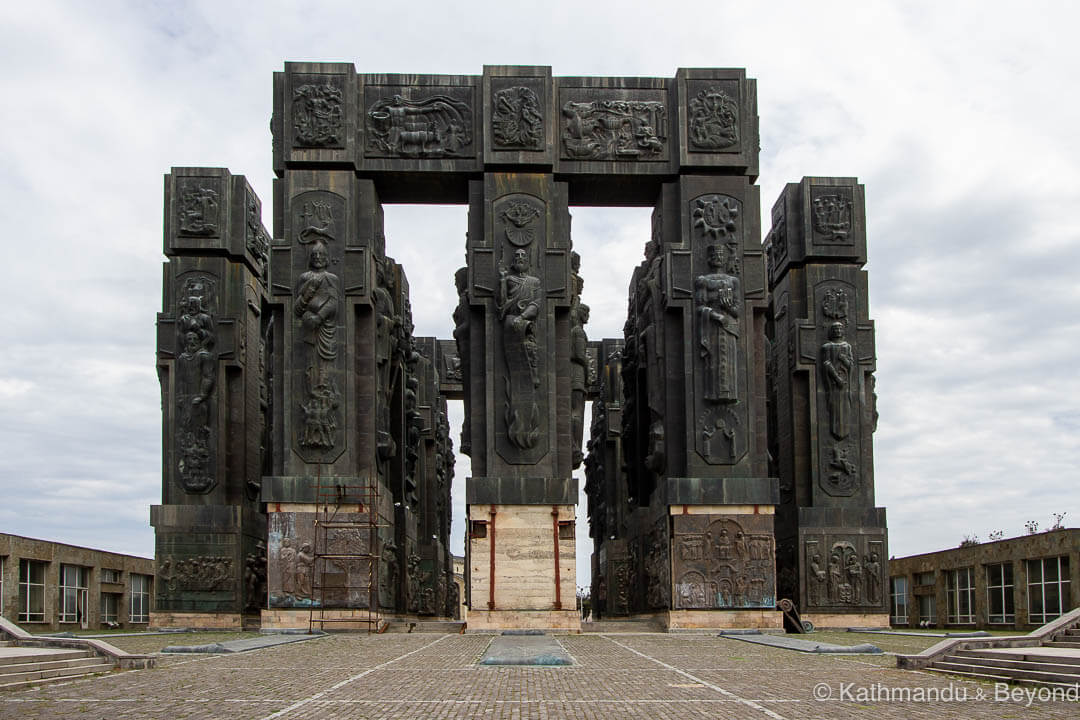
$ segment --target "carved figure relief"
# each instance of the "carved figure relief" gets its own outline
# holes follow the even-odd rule
[[[257,611],[263,607],[267,596],[266,581],[267,560],[265,543],[260,540],[256,543],[255,552],[248,553],[245,558],[244,580],[245,584],[245,608],[250,611]]]
[[[689,101],[689,142],[693,148],[703,150],[719,150],[736,145],[739,141],[739,109],[736,101],[718,87],[711,87],[702,90]]]
[[[830,443],[828,447],[826,487],[830,490],[830,494],[844,496],[853,494],[858,482],[858,467],[850,458],[855,455],[853,446],[846,443]]]
[[[299,437],[299,444],[308,449],[332,449],[336,443],[337,411],[341,396],[335,379],[334,362],[337,357],[337,317],[340,298],[340,281],[336,275],[327,270],[329,258],[327,249],[321,238],[312,240],[314,232],[299,239],[302,244],[311,244],[308,254],[308,271],[301,274],[294,295],[294,312],[299,322],[301,339],[307,347],[307,365],[304,375],[304,397],[299,401],[304,420]]]
[[[187,276],[181,288],[177,321],[178,345],[182,348],[176,359],[176,463],[181,486],[188,492],[206,492],[216,484],[213,409],[217,374],[216,335],[215,320],[211,311],[215,300],[215,280],[207,275]]]
[[[807,602],[810,607],[844,607],[851,606],[880,607],[883,602],[883,571],[881,560],[884,545],[883,540],[852,536],[848,539],[840,538],[822,538],[806,539],[805,546],[807,593]],[[827,556],[823,561],[821,549],[823,545],[829,548]]]
[[[774,545],[772,533],[764,526],[752,531],[745,520],[741,522],[729,517],[698,516],[690,519],[680,517],[675,524],[675,569],[678,580],[675,585],[675,607],[690,609],[763,607],[775,604]]]
[[[562,139],[565,156],[571,159],[592,160],[636,160],[656,158],[664,152],[666,139],[666,111],[663,103],[654,101],[603,100],[591,102],[567,102],[563,106],[564,125]]]
[[[324,84],[304,84],[294,89],[292,105],[292,119],[294,127],[294,141],[296,145],[311,147],[343,147],[344,136],[343,115],[342,109],[343,93],[341,89],[328,82]]]
[[[502,330],[503,353],[507,368],[504,405],[508,440],[521,450],[535,447],[540,436],[540,418],[536,395],[540,382],[538,363],[538,347],[535,326],[544,298],[544,292],[539,278],[529,274],[530,262],[528,250],[519,247],[514,253],[509,272],[500,265],[496,307]]]
[[[454,327],[453,335],[457,350],[458,370],[458,377],[464,382],[469,373],[469,324],[470,310],[468,290],[468,267],[462,267],[455,272],[455,283],[458,294],[458,303],[453,312]],[[460,447],[462,454],[471,455],[470,416],[470,393],[464,392],[463,405],[464,416],[460,438]]]
[[[380,556],[382,585],[382,591],[380,603],[383,607],[396,607],[398,587],[398,568],[397,547],[391,542],[384,540]]]
[[[418,612],[420,605],[421,575],[420,558],[418,555],[410,553],[407,558],[407,564],[406,568],[407,578],[407,608],[409,612]]]
[[[510,149],[539,150],[543,148],[544,136],[544,120],[540,102],[536,94],[531,88],[517,86],[496,91],[493,96],[492,127],[494,145]]]
[[[646,582],[646,608],[668,608],[670,600],[670,568],[668,559],[666,531],[658,528],[649,534],[646,539],[647,551],[644,560],[644,566]]]
[[[738,400],[738,379],[737,364],[742,292],[738,274],[737,258],[726,245],[716,244],[708,247],[708,264],[711,272],[695,279],[695,303],[698,319],[698,334],[699,356],[703,359],[704,377],[703,389],[705,399],[714,402],[729,402]]]
[[[814,197],[812,201],[812,222],[815,235],[815,241],[826,244],[846,244],[850,242],[849,236],[851,231],[853,202],[850,198],[843,194],[824,194]]]
[[[158,585],[166,590],[168,594],[185,591],[206,592],[233,590],[234,564],[231,557],[203,555],[178,558],[174,555],[167,555],[159,561],[157,571]]]
[[[267,277],[270,240],[262,225],[259,205],[254,195],[249,192],[246,199],[245,247],[260,265],[260,273],[265,281]]]
[[[390,288],[392,277],[389,266],[389,261],[383,260],[376,263],[376,282],[373,293],[376,321],[376,335],[375,344],[377,395],[378,402],[376,410],[376,441],[380,471],[389,458],[396,456],[397,446],[391,433],[390,422],[390,409],[393,392],[391,373],[394,359],[397,355],[400,338],[400,319],[397,314]]]
[[[220,234],[220,194],[215,188],[201,185],[189,181],[180,192],[178,212],[179,234],[188,236],[215,237]]]
[[[821,366],[825,385],[830,434],[839,441],[846,438],[850,431],[852,395],[855,386],[854,379],[855,364],[851,346],[845,339],[844,326],[842,322],[834,322],[829,326],[828,339],[821,347]]]
[[[472,111],[466,102],[444,95],[434,95],[414,101],[399,94],[375,102],[368,110],[366,124],[369,150],[389,156],[415,158],[464,157],[472,143]]]
[[[581,449],[583,440],[585,403],[587,386],[589,357],[588,353],[587,338],[584,327],[588,322],[590,310],[588,306],[575,300],[571,307],[570,352],[571,370],[571,418],[573,445],[572,452],[572,465],[575,469],[580,466],[583,458]]]

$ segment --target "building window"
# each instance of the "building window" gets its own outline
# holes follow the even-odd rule
[[[2,615],[4,608],[4,582],[6,574],[6,566],[7,556],[0,556],[0,615]]]
[[[937,624],[936,611],[936,597],[933,595],[919,595],[918,600],[920,625],[932,626]]]
[[[131,573],[131,604],[129,618],[130,623],[147,623],[149,618],[150,576]]]
[[[62,564],[60,568],[60,598],[59,623],[71,623],[82,622],[85,618],[88,581],[88,568],[79,566]]]
[[[100,572],[101,575],[100,582],[105,583],[112,583],[117,584],[121,582],[120,577],[121,571],[113,569],[102,568]]]
[[[947,622],[951,624],[973,624],[975,620],[975,592],[973,567],[946,571]]]
[[[101,623],[109,625],[116,625],[119,621],[118,609],[120,604],[121,595],[113,593],[101,593]]]
[[[935,584],[935,573],[931,571],[916,574],[914,582],[915,586],[927,586]]]
[[[908,623],[907,600],[907,577],[891,577],[891,615],[890,619],[892,624],[902,625]]]
[[[986,572],[988,624],[1015,624],[1013,565],[1009,563],[986,565]]]
[[[1067,556],[1027,560],[1029,621],[1034,624],[1043,624],[1059,617],[1069,608],[1069,565]]]
[[[46,564],[45,562],[24,559],[20,561],[19,580],[19,608],[18,619],[22,622],[45,622],[44,608]]]

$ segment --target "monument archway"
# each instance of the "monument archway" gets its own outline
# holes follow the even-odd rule
[[[470,629],[529,627],[576,630],[575,469],[584,465],[593,551],[594,604],[605,616],[659,615],[668,626],[780,625],[776,572],[803,609],[872,615],[883,611],[884,510],[873,507],[870,415],[874,332],[866,313],[861,185],[850,178],[811,178],[789,188],[773,210],[774,227],[763,247],[758,221],[756,84],[739,69],[678,70],[674,78],[553,77],[548,67],[486,66],[482,76],[360,75],[351,64],[289,63],[274,77],[274,225],[272,238],[261,225],[259,202],[243,180],[221,169],[175,168],[166,179],[166,312],[159,316],[159,370],[166,399],[163,504],[153,510],[159,568],[159,625],[207,612],[259,619],[264,626],[376,626],[387,617],[442,617],[454,606],[447,517],[451,455],[445,401],[461,397],[466,412],[461,447],[468,454],[466,566]],[[416,336],[405,268],[387,254],[382,207],[394,203],[468,204],[466,263],[457,273],[453,339]],[[623,337],[590,341],[569,217],[571,205],[652,207],[651,235],[630,283]],[[789,364],[779,373],[777,348],[787,341]]]

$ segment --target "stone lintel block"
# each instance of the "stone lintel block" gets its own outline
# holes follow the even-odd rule
[[[285,62],[284,71],[274,73],[274,107],[271,121],[274,171],[280,177],[287,167],[310,166],[335,166],[355,170],[362,139],[358,108],[358,83],[354,64],[347,63]]]
[[[666,491],[666,505],[776,505],[780,503],[779,484],[777,478],[752,478],[742,477],[720,478],[667,478]]]
[[[551,168],[555,161],[556,142],[562,122],[554,100],[551,66],[515,66],[485,65],[483,77],[482,126],[483,159],[486,168],[508,165],[520,166],[525,165],[535,166],[537,171]]]
[[[301,503],[305,504],[334,503],[347,503],[368,504],[374,491],[368,487],[370,481],[366,477],[352,476],[317,477],[313,476],[263,476],[262,481],[261,501],[267,503]],[[387,491],[380,489],[380,494]]]
[[[389,201],[398,202],[393,175],[398,174],[423,173],[456,175],[479,171],[482,166],[483,127],[480,76],[397,74],[363,74],[358,77],[358,136],[362,141],[358,154],[362,171],[387,173],[386,193]]]
[[[758,174],[759,139],[756,87],[756,80],[747,78],[745,69],[691,68],[679,68],[675,78],[678,101],[676,105],[678,116],[676,120],[680,168],[703,168],[722,169],[747,175],[755,179]]]
[[[541,478],[468,477],[466,481],[466,505],[576,505],[578,498],[578,482],[576,478]]]
[[[864,186],[854,177],[805,177],[798,183],[789,183],[774,204],[771,212],[772,228],[764,240],[769,259],[770,281],[774,286],[790,266],[814,262],[844,262],[861,267],[867,260]]]
[[[557,77],[555,81],[555,105],[558,113],[556,173],[595,175],[669,175],[677,172],[678,150],[678,135],[674,126],[676,95],[674,81],[667,78],[622,77]]]
[[[170,258],[185,255],[223,255],[236,262],[244,262],[256,276],[261,276],[266,262],[270,236],[262,222],[262,203],[243,175],[234,175],[226,168],[200,167],[173,167],[164,178],[164,254]]]

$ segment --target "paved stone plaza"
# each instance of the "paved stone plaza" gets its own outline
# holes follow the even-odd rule
[[[732,718],[743,720],[762,718],[1076,718],[1080,703],[1067,699],[1045,702],[995,700],[996,686],[927,673],[896,670],[893,655],[818,656],[767,647],[709,635],[628,634],[561,636],[557,638],[577,663],[570,667],[485,667],[475,664],[493,638],[479,635],[396,634],[376,635],[346,634],[226,656],[160,656],[156,669],[115,673],[70,683],[0,694],[0,718],[168,718],[227,718],[233,720],[328,718]],[[887,651],[908,652],[926,646],[922,638],[819,633],[822,642],[873,642]],[[911,692],[912,700],[871,699],[904,693]],[[830,700],[815,700],[815,693],[832,694]],[[928,695],[946,698],[926,702]]]

